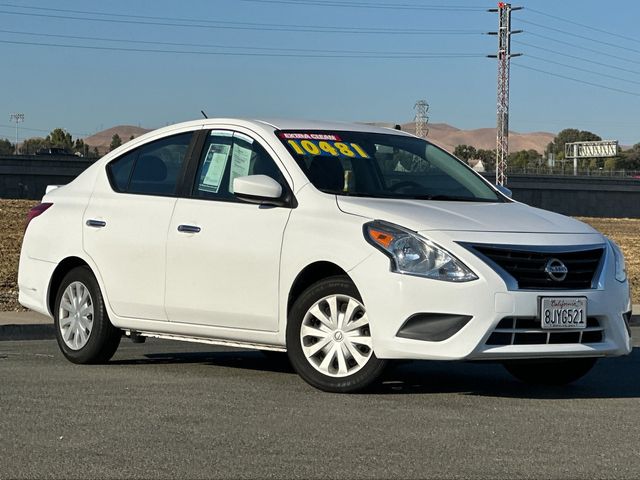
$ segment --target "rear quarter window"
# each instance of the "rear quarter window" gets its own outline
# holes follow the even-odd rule
[[[134,150],[113,161],[108,165],[107,169],[110,182],[113,189],[119,192],[126,192],[135,160],[138,154],[138,150]]]
[[[107,171],[112,188],[117,192],[142,194],[171,196],[175,195],[177,185],[191,140],[193,132],[184,133],[163,138],[145,145],[116,159],[108,164]]]

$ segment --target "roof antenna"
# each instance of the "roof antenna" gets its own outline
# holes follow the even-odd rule
[[[402,130],[402,126],[400,124],[396,124],[394,128],[396,130],[402,131],[400,130]]]
[[[201,112],[204,118],[207,119],[208,119],[208,117],[206,113],[203,111],[205,110],[201,110]]]

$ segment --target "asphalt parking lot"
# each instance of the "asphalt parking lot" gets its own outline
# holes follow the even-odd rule
[[[324,394],[304,384],[287,365],[265,358],[262,354],[194,344],[154,341],[139,345],[124,339],[114,360],[106,366],[75,366],[63,359],[54,340],[0,342],[0,478],[201,478],[222,477],[245,478],[424,478],[428,477],[633,478],[640,477],[640,381],[640,347],[628,357],[602,360],[588,377],[567,388],[532,388],[514,381],[499,365],[420,362],[399,365],[388,373],[385,382],[371,393],[356,395]],[[633,327],[636,339],[640,338],[640,327]]]

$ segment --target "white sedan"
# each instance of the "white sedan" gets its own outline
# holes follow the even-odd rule
[[[600,357],[626,355],[632,350],[628,325],[631,306],[623,256],[616,244],[582,222],[515,202],[443,149],[407,133],[371,126],[321,122],[208,119],[170,126],[134,139],[93,164],[70,184],[51,190],[30,213],[20,259],[19,300],[26,307],[53,317],[60,349],[74,363],[106,362],[114,355],[123,334],[137,341],[153,337],[285,352],[301,378],[324,391],[349,392],[365,388],[378,378],[392,359],[477,360],[501,361],[513,375],[525,382],[563,384],[582,378]]]

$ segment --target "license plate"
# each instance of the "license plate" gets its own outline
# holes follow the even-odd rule
[[[586,328],[587,322],[587,297],[542,297],[540,303],[540,317],[542,329],[581,329]]]

